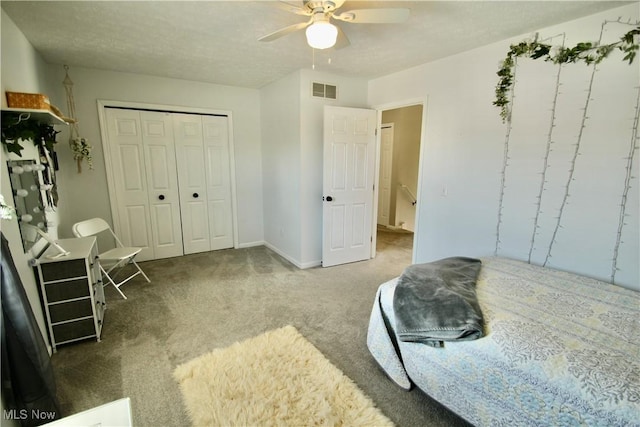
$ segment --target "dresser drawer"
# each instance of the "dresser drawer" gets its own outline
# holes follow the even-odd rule
[[[94,315],[90,298],[81,300],[50,305],[49,310],[52,323],[62,322],[78,318],[92,316]]]
[[[52,328],[56,343],[59,343],[86,337],[91,337],[96,336],[96,331],[95,329],[94,318],[86,319],[78,321],[55,325]]]
[[[52,303],[70,299],[74,299],[89,296],[89,289],[86,278],[69,281],[46,284],[45,285],[46,294],[48,303]]]
[[[42,264],[41,267],[42,277],[45,282],[65,279],[77,277],[87,277],[87,271],[84,259],[80,259],[78,260],[61,261],[54,263]]]

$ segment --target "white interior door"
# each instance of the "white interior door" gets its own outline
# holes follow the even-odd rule
[[[204,149],[204,157],[207,186],[206,190],[209,218],[209,238],[211,251],[233,247],[233,227],[231,191],[231,182],[228,120],[227,116],[202,116]]]
[[[376,138],[375,132],[377,117],[374,110],[326,106],[324,113],[323,218],[323,256],[322,265],[325,267],[368,259],[371,257],[371,250],[374,192],[373,187]]]
[[[112,165],[117,209],[117,218],[114,218],[114,230],[126,246],[144,247],[137,259],[142,260],[155,258],[149,211],[149,204],[144,151],[139,112],[136,111],[106,108],[105,112],[109,142],[109,152]]]
[[[383,124],[381,128],[380,166],[379,179],[379,191],[378,202],[377,223],[386,226],[390,225],[391,186],[392,178],[393,150],[394,129],[393,124]]]
[[[173,129],[173,123],[170,113],[141,111],[140,114],[147,176],[149,208],[153,246],[156,259],[183,255],[183,249],[180,210]]]
[[[178,192],[175,168],[175,151],[173,143],[172,122],[166,113],[106,108],[105,112],[109,141],[109,150],[112,167],[117,200],[111,202],[117,206],[117,216],[114,220],[114,230],[124,244],[144,248],[136,258],[141,261],[183,255],[181,234]]]
[[[204,145],[201,116],[189,114],[173,114],[179,189],[180,187],[180,202],[182,217],[182,227],[184,250],[185,254],[209,251],[210,247],[209,217],[207,195],[207,181],[204,157]]]

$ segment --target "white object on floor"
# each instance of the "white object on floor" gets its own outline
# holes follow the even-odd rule
[[[44,425],[44,427],[96,427],[107,426],[132,427],[132,420],[130,402],[130,398],[127,397],[75,414]]]

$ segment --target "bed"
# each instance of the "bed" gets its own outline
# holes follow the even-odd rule
[[[481,267],[475,284],[478,303],[482,311],[484,332],[482,337],[473,340],[445,342],[442,348],[397,339],[393,299],[398,277],[379,286],[373,306],[368,332],[367,345],[374,358],[390,378],[399,386],[408,390],[414,385],[471,423],[477,426],[566,426],[577,425],[600,426],[640,426],[640,293],[592,279],[504,258],[481,258]]]

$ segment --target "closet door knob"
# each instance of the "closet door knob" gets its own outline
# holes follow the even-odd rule
[[[161,195],[158,196],[159,200],[164,200],[165,198],[165,196],[161,194]]]
[[[193,193],[193,198],[198,198],[199,196],[199,194],[197,193]]]

